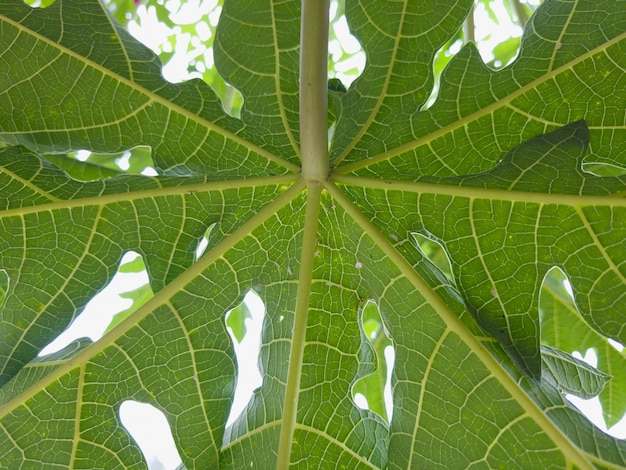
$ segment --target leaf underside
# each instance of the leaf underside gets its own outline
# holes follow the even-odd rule
[[[594,395],[603,389],[623,401],[623,386],[612,387],[607,375],[581,364],[560,349],[571,348],[565,311],[545,307],[561,298],[558,285],[543,289],[543,318],[549,326],[541,348],[540,293],[546,273],[558,266],[572,284],[578,333],[593,347],[606,347],[608,337],[626,343],[626,176],[601,176],[583,171],[583,162],[626,167],[626,2],[619,0],[547,0],[528,23],[517,60],[499,72],[486,68],[473,44],[466,45],[445,68],[435,104],[425,109],[434,81],[431,63],[438,49],[457,33],[471,6],[470,0],[346,2],[347,22],[367,53],[368,66],[347,92],[332,92],[331,173],[327,181],[309,183],[300,176],[298,81],[300,1],[225,1],[215,40],[215,62],[222,76],[245,96],[240,120],[225,115],[216,94],[200,79],[174,85],[162,79],[159,60],[118,25],[96,0],[58,0],[46,9],[32,9],[18,0],[0,3],[0,336],[0,460],[5,467],[146,468],[142,453],[119,421],[119,405],[129,399],[150,403],[165,413],[185,468],[303,467],[326,468],[616,468],[626,465],[626,445],[598,431],[564,399],[563,391]],[[95,343],[82,340],[51,356],[37,357],[112,277],[123,255],[132,250],[143,256],[154,296]],[[225,427],[235,389],[236,361],[224,318],[252,288],[263,300],[266,308],[259,365],[264,381],[233,426]],[[377,371],[377,356],[360,323],[365,301],[375,302],[395,350],[392,421],[356,406],[351,394],[355,383]],[[102,153],[120,152],[146,145],[159,176],[97,174],[105,179],[79,182],[45,156],[86,149]],[[451,281],[417,247],[413,233],[438,241],[451,262]],[[294,422],[287,459],[279,454],[281,429]],[[194,250],[211,226],[208,248],[196,261]],[[293,364],[292,345],[303,347],[302,361]],[[624,355],[610,362],[616,375]]]

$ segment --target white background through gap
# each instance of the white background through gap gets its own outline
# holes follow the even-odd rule
[[[106,288],[91,300],[83,312],[66,331],[39,354],[45,355],[61,349],[75,339],[89,336],[94,342],[102,336],[114,314],[127,308],[131,301],[118,295],[148,282],[146,272],[138,273],[118,273]],[[181,462],[173,440],[171,431],[163,413],[150,405],[127,400],[120,408],[120,416],[124,425],[143,451],[150,470],[175,469]],[[233,405],[228,421],[229,425],[240,414],[250,399],[254,390],[262,384],[257,364],[264,308],[260,298],[252,293],[245,297],[253,317],[246,320],[247,332],[240,345],[231,334],[238,360],[239,370]],[[139,23],[131,22],[128,28],[132,34],[155,51],[171,49],[174,54],[163,69],[163,74],[169,81],[178,82],[188,79],[195,75],[187,73],[188,56],[187,45],[190,39],[181,34],[173,52],[166,38],[172,31],[157,20],[155,10],[140,4],[137,10]],[[483,60],[492,60],[492,47],[513,35],[519,36],[522,32],[517,25],[503,21],[498,26],[491,22],[483,8],[477,8],[475,12],[476,37]],[[335,33],[341,40],[341,45],[334,40],[328,45],[331,57],[342,57],[342,50],[356,54],[347,62],[337,66],[335,75],[347,86],[356,78],[354,74],[344,74],[343,71],[362,70],[365,64],[365,54],[357,52],[361,46],[350,36],[345,19],[335,23]],[[187,24],[196,23],[204,17],[213,27],[217,22],[220,10],[214,0],[188,0],[179,11],[179,0],[168,0],[164,3],[172,11],[178,10],[176,21]],[[585,413],[596,426],[607,431],[598,398],[583,400],[569,395],[569,400]],[[387,383],[385,387],[385,399],[389,416],[391,400],[390,377],[393,366],[393,348],[389,347],[384,351],[388,366]],[[626,439],[626,417],[608,431],[620,439]],[[592,349],[581,353],[573,353],[596,367],[598,359]],[[502,20],[509,16],[500,2],[494,2],[492,6]],[[203,57],[208,67],[213,65],[212,51],[206,48],[203,52]],[[203,41],[211,35],[208,25],[197,30]],[[130,261],[139,255],[130,251],[123,257],[122,263]],[[365,398],[360,395],[355,398],[358,406],[366,406]],[[479,42],[489,35],[488,41]]]

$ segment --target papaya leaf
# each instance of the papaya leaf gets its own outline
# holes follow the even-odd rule
[[[607,337],[600,334],[586,323],[581,316],[576,305],[565,288],[564,283],[566,277],[560,270],[552,270],[548,274],[543,284],[540,296],[540,306],[542,337],[542,342],[559,350],[571,352],[578,351],[582,353],[591,348],[595,351],[598,358],[598,367],[613,377],[599,393],[599,400],[602,405],[604,418],[609,427],[617,423],[626,414],[626,378],[621,372],[626,366],[626,355],[612,344]]]
[[[542,346],[542,357],[544,362],[544,366],[543,370],[545,379],[549,381],[554,385],[563,389],[565,392],[573,394],[585,399],[591,398],[599,394],[603,389],[611,377],[603,373],[580,359],[556,349],[546,346]]]
[[[132,37],[97,0],[58,0],[45,8],[31,8],[19,0],[6,0],[0,3],[0,283],[0,447],[5,468],[146,468],[145,457],[120,420],[120,405],[129,399],[150,404],[165,413],[184,468],[534,468],[561,469],[624,468],[626,444],[599,431],[564,398],[566,390],[594,394],[607,379],[542,339],[539,300],[543,279],[550,268],[559,267],[571,282],[578,311],[587,328],[602,338],[626,342],[626,176],[618,171],[587,171],[583,168],[624,168],[626,134],[626,11],[623,0],[546,0],[526,24],[517,59],[497,72],[485,65],[471,42],[448,62],[435,89],[434,57],[456,36],[473,4],[471,0],[345,2],[348,25],[367,55],[366,69],[345,91],[328,90],[328,1],[225,0],[214,40],[215,65],[223,80],[239,90],[244,100],[238,118],[227,115],[217,94],[200,78],[175,85],[164,80],[158,57]],[[96,341],[78,340],[57,353],[39,357],[39,352],[65,329],[115,273],[123,254],[132,250],[142,256],[153,295]],[[237,379],[236,360],[225,317],[253,289],[266,305],[258,364],[263,380],[239,417],[227,425]],[[364,298],[375,303],[396,355],[391,376],[391,421],[371,409],[360,409],[353,397],[355,383],[378,374],[371,397],[380,396],[380,348],[366,335],[360,312]],[[85,150],[110,156],[139,147],[149,150],[156,177],[85,170],[91,177],[79,182],[54,156]],[[552,322],[562,335],[568,324]]]

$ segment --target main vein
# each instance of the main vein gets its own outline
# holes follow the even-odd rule
[[[314,259],[316,248],[318,223],[321,199],[321,186],[315,183],[309,183],[304,225],[304,233],[293,330],[284,405],[283,422],[280,437],[278,454],[277,469],[287,469],[289,466],[291,450],[296,423],[300,385],[306,333],[307,321],[311,292]]]

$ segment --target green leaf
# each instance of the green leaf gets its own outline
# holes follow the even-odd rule
[[[542,355],[544,366],[543,371],[544,375],[543,379],[548,381],[558,388],[562,388],[565,392],[573,394],[585,399],[591,398],[599,394],[611,377],[603,373],[585,362],[559,350],[546,346],[542,346]]]
[[[591,348],[595,350],[598,357],[598,367],[613,377],[600,393],[599,398],[603,408],[603,415],[609,427],[617,423],[626,414],[626,377],[622,372],[626,367],[626,356],[623,351],[619,351],[609,342],[607,338],[591,328],[582,318],[570,295],[564,287],[565,276],[559,270],[553,270],[548,273],[543,285],[540,296],[540,305],[542,336],[542,342],[560,350],[571,352],[577,351],[584,352]]]
[[[249,308],[245,302],[243,302],[238,306],[231,310],[226,318],[226,324],[231,330],[236,340],[237,340],[240,344],[247,330],[246,323],[246,319],[253,318]]]
[[[138,256],[131,260],[132,261],[125,262],[121,264],[118,272],[123,273],[138,273],[145,272],[146,268],[142,258]]]
[[[388,365],[385,355],[385,349],[392,346],[392,343],[385,332],[383,324],[378,310],[373,302],[365,301],[365,305],[360,309],[363,332],[373,346],[376,356],[376,371],[372,374],[362,378],[354,384],[353,391],[353,395],[360,394],[366,399],[368,405],[367,408],[389,421],[389,417],[387,411],[387,405],[384,396],[384,389],[387,382]]]
[[[115,314],[105,332],[105,333],[111,330],[133,313],[154,295],[149,283],[144,283],[127,291],[119,293],[120,297],[131,301],[131,305],[125,309]],[[141,273],[146,271],[146,267],[141,256],[138,256],[131,261],[121,264],[118,273]]]
[[[110,168],[109,165],[104,166],[90,162],[77,162],[76,159],[70,156],[61,154],[51,154],[44,157],[50,162],[63,169],[70,176],[75,180],[84,181],[90,181],[98,179],[109,178],[120,174],[122,172],[117,168]],[[114,154],[112,160],[121,154]]]
[[[356,200],[363,201],[360,207],[380,229],[394,233],[419,232],[442,242],[451,260],[453,272],[468,307],[480,324],[503,344],[525,369],[536,375],[540,370],[538,292],[545,274],[554,265],[562,266],[569,273],[584,318],[599,331],[621,341],[625,340],[619,313],[624,306],[624,276],[617,267],[621,256],[620,241],[625,238],[623,191],[626,186],[625,177],[596,177],[581,171],[588,133],[584,122],[578,122],[545,135],[536,137],[512,150],[492,169],[476,175],[453,177],[423,177],[411,182],[371,180],[372,189],[348,189]],[[419,215],[403,226],[391,219],[382,219],[379,213],[397,219],[417,207]],[[446,186],[449,190],[429,194],[431,185]],[[351,184],[356,178],[342,175],[338,180]],[[571,257],[573,246],[585,247]],[[595,281],[599,276],[603,278],[602,289]],[[445,204],[446,212],[437,210],[441,204]],[[592,209],[583,207],[597,202]],[[595,198],[613,195],[601,201]],[[373,188],[385,189],[381,193]]]
[[[141,46],[124,30],[111,19],[100,5],[94,4],[87,8],[74,3],[58,2],[39,12],[17,2],[4,8],[4,33],[6,40],[20,35],[24,38],[2,56],[2,65],[8,72],[5,84],[15,83],[11,90],[14,102],[5,93],[0,102],[4,110],[1,115],[7,126],[1,130],[5,143],[25,145],[35,151],[50,153],[65,152],[86,148],[94,152],[109,153],[120,152],[139,145],[150,146],[156,169],[164,174],[188,175],[205,174],[216,180],[236,175],[284,174],[286,169],[274,155],[254,146],[242,155],[241,150],[244,140],[235,134],[243,128],[241,122],[224,115],[217,97],[203,81],[193,80],[181,85],[170,84],[161,77],[159,62],[153,53]],[[20,53],[40,57],[57,57],[49,71],[55,75],[56,89],[50,88],[50,96],[41,96],[38,110],[32,109],[27,102],[34,90],[47,89],[46,77],[37,71],[40,66],[36,61],[23,61],[17,68],[15,59]],[[63,31],[60,25],[76,16],[81,16],[82,31]],[[86,29],[91,33],[90,41],[78,40]],[[39,32],[42,20],[49,26]],[[20,110],[14,115],[5,115],[12,109]],[[211,158],[219,152],[221,159]],[[294,167],[284,162],[289,170]],[[177,155],[186,155],[181,160]]]
[[[128,317],[152,297],[153,293],[149,285],[145,284],[133,290],[120,294],[120,298],[128,299],[132,302],[131,306],[128,308],[115,314],[106,330],[108,332]]]
[[[520,38],[516,37],[512,37],[495,46],[492,51],[495,57],[494,61],[490,65],[494,65],[497,60],[501,65],[509,63],[515,56],[517,54],[520,43]]]
[[[77,162],[78,158],[76,154],[72,155],[48,154],[45,158],[66,171],[72,178],[81,181],[88,181],[115,176],[121,173],[134,174],[139,174],[147,168],[154,165],[151,158],[149,149],[145,147],[137,147],[126,152],[111,154],[104,154],[90,153],[84,161]],[[123,169],[121,161],[125,163],[126,168]]]
[[[299,152],[298,105],[299,29],[279,27],[285,23],[298,20],[300,16],[299,2],[279,2],[264,5],[251,1],[244,4],[237,2],[225,2],[216,33],[215,44],[215,63],[224,79],[240,91],[245,99],[241,112],[241,120],[246,124],[245,135],[247,139],[271,150],[277,155],[283,155],[287,160],[297,165]]]
[[[159,59],[129,35],[96,0],[60,0],[41,10],[13,0],[0,4],[0,287],[6,291],[0,313],[0,442],[3,467],[146,468],[145,458],[120,421],[119,408],[126,399],[149,403],[165,413],[184,468],[620,468],[626,466],[626,444],[599,431],[564,398],[566,390],[592,396],[613,375],[600,394],[613,416],[620,411],[621,357],[599,372],[572,358],[567,312],[551,310],[538,301],[545,274],[557,266],[571,281],[577,308],[596,344],[608,344],[608,337],[625,343],[626,177],[620,171],[586,173],[583,168],[624,168],[626,9],[616,0],[546,0],[527,24],[517,60],[497,72],[484,65],[474,45],[467,44],[444,68],[434,104],[426,106],[435,82],[433,59],[455,37],[473,3],[469,0],[345,2],[346,20],[367,53],[367,67],[346,92],[328,91],[327,1],[226,0],[215,38],[215,63],[223,78],[243,93],[240,119],[225,114],[220,97],[201,79],[173,85],[163,79]],[[52,356],[37,354],[65,329],[115,273],[123,255],[132,250],[142,255],[153,296],[140,289],[128,294],[139,308],[124,313],[100,340],[78,340]],[[252,288],[266,304],[258,366],[264,379],[238,418],[227,426],[237,379],[236,360],[225,317]],[[85,150],[110,156],[139,147],[148,148],[157,176],[113,174],[77,160],[70,171],[59,155]],[[371,341],[370,327],[386,332],[396,354],[391,380],[393,412],[389,423],[383,417],[381,342]],[[359,409],[352,395],[370,379],[371,409]],[[375,326],[361,311],[365,299],[379,307]],[[560,293],[552,287],[548,300],[558,302]]]

